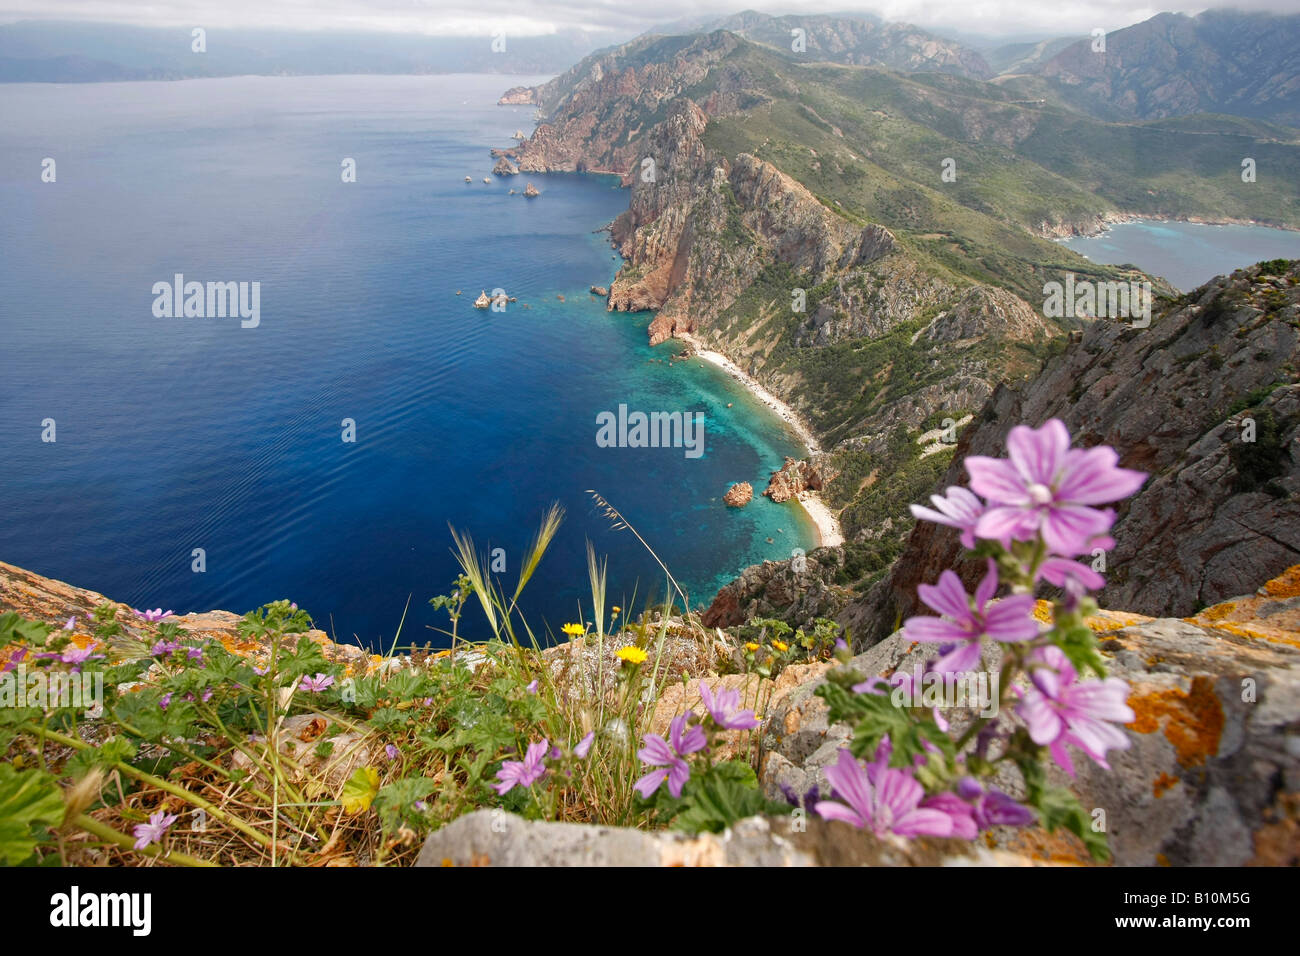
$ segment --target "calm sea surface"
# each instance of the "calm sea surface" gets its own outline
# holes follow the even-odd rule
[[[1300,232],[1245,225],[1210,225],[1171,221],[1140,220],[1113,225],[1106,233],[1093,237],[1068,239],[1064,244],[1095,262],[1114,265],[1133,264],[1150,274],[1165,278],[1181,292],[1187,292],[1217,276],[1260,261],[1276,258],[1300,258]]]
[[[369,77],[225,78],[160,84],[0,85],[0,559],[145,607],[247,610],[271,599],[292,598],[341,639],[391,640],[409,595],[412,607],[402,639],[435,640],[446,619],[426,606],[456,575],[448,523],[471,533],[482,548],[504,548],[508,585],[545,506],[559,500],[569,516],[523,601],[535,628],[590,617],[584,560],[585,539],[610,558],[611,602],[627,607],[663,593],[663,576],[630,533],[612,530],[585,492],[594,488],[622,509],[700,604],[742,567],[812,545],[816,534],[801,509],[758,498],[744,510],[726,509],[720,499],[732,481],[763,482],[799,445],[778,420],[722,373],[697,362],[668,364],[674,346],[646,346],[647,316],[608,315],[587,286],[609,283],[618,265],[600,228],[627,206],[627,194],[609,177],[533,175],[543,197],[525,201],[522,178],[481,182],[493,166],[487,150],[531,129],[531,109],[493,105],[513,76]],[[243,329],[238,318],[155,318],[153,286],[178,274],[188,281],[260,281],[260,325]],[[596,416],[623,403],[631,410],[704,413],[705,451],[597,447]],[[473,298],[498,286],[517,298],[503,313],[475,310]],[[356,160],[357,182],[341,182],[343,159]],[[46,157],[55,159],[56,182],[40,181]],[[355,421],[356,442],[343,442],[343,419]],[[196,547],[206,553],[206,572],[191,570]],[[45,419],[55,420],[55,442],[41,441]],[[482,637],[477,609],[465,618]]]

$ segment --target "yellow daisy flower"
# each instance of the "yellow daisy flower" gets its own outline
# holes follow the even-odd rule
[[[779,651],[783,653],[788,650],[788,645],[778,640],[774,640],[773,643],[774,647]]]
[[[619,658],[633,664],[641,664],[647,659],[647,655],[645,651],[637,647],[629,645],[619,649],[616,655]]]
[[[749,642],[744,645],[745,649],[751,653],[756,651],[759,649],[759,645],[757,643]]]
[[[576,623],[566,623],[562,628],[562,632],[572,637],[581,636],[585,633],[585,628],[582,624]]]

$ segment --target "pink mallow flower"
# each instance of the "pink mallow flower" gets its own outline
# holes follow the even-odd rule
[[[102,658],[106,655],[95,653],[98,644],[93,641],[82,649],[71,644],[63,650],[60,660],[64,663],[78,665],[92,658]]]
[[[586,734],[573,749],[573,755],[579,759],[585,759],[587,756],[594,741],[595,735],[594,731]]]
[[[955,827],[953,816],[941,809],[920,806],[926,794],[920,784],[913,778],[909,769],[888,768],[890,745],[886,736],[877,752],[875,760],[865,767],[846,749],[840,749],[838,763],[826,769],[826,776],[838,800],[816,802],[814,809],[823,819],[843,821],[881,836],[891,833],[906,837],[925,835],[944,837],[953,836]]]
[[[643,738],[643,748],[636,753],[643,764],[656,768],[636,781],[634,786],[644,799],[648,799],[667,780],[670,794],[675,798],[680,798],[684,786],[690,777],[690,768],[684,757],[704,749],[707,745],[707,738],[702,727],[697,724],[686,730],[686,723],[691,714],[677,716],[671,723],[668,741],[656,734],[646,734]]]
[[[546,773],[544,760],[550,748],[549,740],[543,739],[528,746],[523,761],[505,760],[498,772],[499,783],[492,785],[499,795],[503,795],[516,786],[529,787]]]
[[[137,609],[133,612],[147,621],[156,623],[172,615],[174,611],[170,610],[164,611],[160,608],[141,611]]]
[[[327,689],[334,684],[334,677],[321,673],[316,673],[313,678],[303,674],[298,690],[309,691],[315,693],[321,692]]]
[[[741,699],[739,691],[732,689],[721,689],[715,694],[704,680],[699,681],[699,692],[703,705],[719,728],[726,730],[746,730],[758,727],[759,723],[752,709],[740,710]]]
[[[987,574],[977,587],[974,597],[968,596],[957,574],[949,569],[942,572],[938,585],[918,585],[918,595],[925,604],[944,617],[913,616],[904,623],[905,640],[948,645],[931,665],[933,670],[943,673],[957,673],[974,669],[980,662],[981,640],[986,637],[996,641],[1008,643],[1031,640],[1039,634],[1039,625],[1032,615],[1036,599],[1028,594],[1011,595],[993,604],[992,599],[998,588],[997,564],[989,558]]]
[[[178,817],[174,814],[167,814],[161,810],[152,814],[148,822],[137,824],[133,827],[133,834],[138,838],[134,844],[134,849],[141,850],[152,843],[158,843]]]
[[[1126,750],[1132,745],[1130,739],[1116,723],[1123,724],[1135,720],[1135,714],[1127,704],[1129,686],[1117,677],[1079,681],[1076,670],[1062,650],[1053,644],[1036,650],[1030,672],[1031,686],[1023,690],[1017,712],[1024,721],[1032,740],[1037,744],[1048,747],[1056,763],[1073,777],[1074,767],[1065,745],[1070,744],[1082,750],[1103,768],[1110,769],[1104,757],[1108,749]]]
[[[960,539],[962,546],[972,550],[975,546],[975,528],[986,507],[978,497],[967,489],[959,486],[947,487],[947,496],[931,495],[931,501],[937,510],[914,504],[909,506],[913,516],[920,520],[926,520],[958,529],[962,532]]]
[[[1092,507],[1126,498],[1142,487],[1146,474],[1117,467],[1118,455],[1111,447],[1099,446],[1087,449],[1070,449],[1070,433],[1061,421],[1053,418],[1036,430],[1023,425],[1012,428],[1007,438],[1008,460],[973,455],[965,460],[972,490],[985,498],[990,506],[977,520],[974,532],[977,537],[994,540],[1032,540],[1040,534],[1052,553],[1069,557],[1086,551],[1093,539],[1107,532],[1114,520],[1114,511]]]

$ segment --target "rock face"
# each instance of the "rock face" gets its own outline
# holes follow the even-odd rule
[[[724,29],[783,51],[790,50],[792,29],[803,30],[808,56],[817,61],[850,65],[883,66],[895,70],[937,72],[984,79],[992,76],[994,72],[981,54],[954,41],[934,35],[912,24],[876,21],[861,17],[817,16],[769,16],[751,10],[725,18],[713,27]]]
[[[1079,342],[1048,363],[1037,377],[1018,388],[1000,386],[971,426],[961,433],[954,460],[938,487],[967,483],[963,460],[968,454],[1003,456],[1005,437],[1012,425],[1062,418],[1080,445],[1109,444],[1118,450],[1122,463],[1152,475],[1141,491],[1122,506],[1113,533],[1117,546],[1105,556],[1107,584],[1100,597],[1102,604],[1154,615],[1185,615],[1244,591],[1300,559],[1300,386],[1294,384],[1300,361],[1300,263],[1292,262],[1282,276],[1264,275],[1257,266],[1214,281],[1173,303],[1142,331],[1104,320],[1089,324]],[[914,528],[891,574],[841,616],[863,647],[889,633],[895,620],[918,612],[915,585],[935,581],[942,569],[953,566],[961,549],[954,531],[923,522]],[[973,564],[955,565],[969,586],[980,574]]]
[[[723,498],[724,503],[730,507],[742,507],[750,502],[753,497],[753,486],[747,482],[741,482],[732,485]]]
[[[1227,113],[1295,125],[1300,122],[1300,91],[1296,87],[1295,51],[1300,44],[1300,24],[1294,16],[1268,16],[1223,9],[1207,11],[1194,17],[1168,12],[1107,35],[1103,54],[1093,52],[1091,39],[1075,43],[1038,66],[1036,71],[1048,79],[1055,91],[1074,106],[1108,119],[1154,119],[1198,113]]]
[[[531,87],[517,86],[509,89],[498,99],[498,105],[535,105],[534,91]]]
[[[1104,612],[1088,622],[1097,634],[1109,673],[1130,683],[1135,721],[1126,727],[1133,744],[1130,750],[1110,753],[1110,772],[1083,758],[1076,762],[1077,778],[1072,781],[1056,770],[1054,782],[1072,787],[1087,810],[1103,809],[1111,847],[1118,865],[1295,865],[1300,862],[1300,753],[1293,734],[1300,717],[1300,569],[1297,565],[1259,589],[1257,593],[1216,606],[1189,620]],[[814,695],[817,680],[799,686],[775,706],[766,725],[761,782],[771,798],[828,788],[824,772],[853,734],[847,725],[828,725],[825,703]],[[853,660],[852,666],[865,676],[913,670],[933,649],[904,641],[900,631]],[[1085,853],[1072,837],[1004,829],[995,832],[999,846],[1025,856],[1085,863]]]
[[[988,287],[972,287],[947,310],[938,315],[919,335],[928,342],[949,345],[974,342],[986,337],[995,337],[1008,341],[1028,342],[1045,340],[1052,335],[1052,331],[1044,320],[1022,299],[1004,290]]]
[[[807,491],[822,491],[833,477],[824,460],[820,460],[815,456],[808,459],[794,459],[786,456],[783,467],[772,473],[768,485],[763,494],[776,502],[784,502],[802,495]]]
[[[494,166],[492,171],[494,175],[501,176],[511,176],[518,175],[520,171],[510,160],[502,156]]]
[[[754,817],[741,821],[720,835],[704,834],[695,836],[669,831],[648,831],[606,826],[526,821],[502,810],[478,810],[427,836],[415,866],[659,867],[664,866],[790,867],[795,866],[988,866],[1033,865],[1029,860],[964,841],[925,838],[909,842],[895,837],[876,839],[841,823],[809,819],[802,831],[792,826],[790,819]]]
[[[816,618],[835,619],[852,596],[846,589],[835,584],[836,576],[844,564],[843,548],[819,548],[805,555],[792,555],[791,560],[766,562],[746,568],[740,576],[721,588],[701,618],[707,627],[733,627],[755,617],[780,619],[794,627],[810,628]]]
[[[132,636],[145,633],[137,629],[137,622],[143,622],[128,605],[112,601],[99,593],[79,588],[0,561],[0,613],[13,611],[25,617],[59,626],[71,616],[81,618],[102,604],[115,604],[118,619],[126,633]],[[241,617],[228,611],[214,610],[176,615],[166,618],[194,637],[219,641],[230,653],[260,660],[270,654],[270,647],[248,638],[237,630]],[[333,643],[323,631],[311,630],[306,635],[319,645],[328,658],[363,667],[369,655],[358,645]],[[0,648],[0,661],[4,660],[8,650]]]

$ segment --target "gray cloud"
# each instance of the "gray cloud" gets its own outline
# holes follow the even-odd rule
[[[571,29],[605,31],[625,37],[675,20],[709,14],[722,15],[746,8],[777,14],[840,12],[871,12],[891,20],[907,21],[940,32],[957,31],[974,34],[1055,36],[1087,33],[1097,26],[1110,31],[1149,18],[1163,9],[1155,6],[1134,7],[1129,0],[1061,0],[1048,4],[1035,0],[883,0],[872,2],[812,0],[649,0],[464,0],[220,0],[158,0],[136,3],[119,0],[0,0],[0,21],[64,19],[117,22],[145,26],[199,25],[208,28],[236,27],[308,30],[376,30],[449,35],[488,35],[500,29],[508,35],[542,34]],[[1238,9],[1294,13],[1296,0],[1244,0],[1231,5]],[[1172,12],[1195,14],[1205,6],[1167,7]]]

